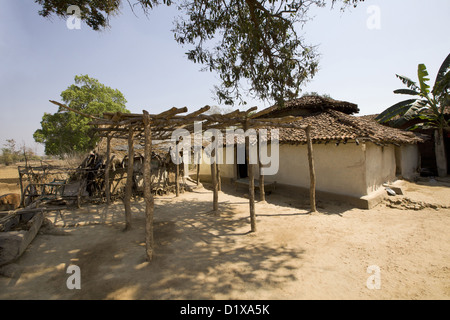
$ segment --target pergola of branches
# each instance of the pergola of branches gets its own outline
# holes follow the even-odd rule
[[[202,123],[202,130],[215,129],[223,131],[230,127],[240,128],[244,130],[263,128],[293,128],[305,130],[308,141],[308,155],[310,170],[310,194],[311,212],[316,211],[315,200],[315,177],[312,144],[310,136],[310,126],[300,126],[294,122],[300,118],[291,116],[276,118],[260,118],[277,108],[276,106],[257,112],[257,106],[244,111],[236,110],[226,114],[204,114],[211,108],[207,106],[186,115],[187,108],[172,108],[158,114],[151,114],[144,109],[142,114],[130,113],[104,113],[102,117],[98,117],[82,113],[56,101],[49,101],[69,111],[74,112],[92,119],[90,123],[100,135],[107,138],[107,155],[105,173],[105,191],[107,202],[109,204],[109,184],[110,142],[112,138],[128,140],[128,167],[124,198],[126,230],[131,227],[131,208],[134,143],[137,139],[144,145],[144,193],[146,224],[145,229],[146,253],[148,261],[152,260],[154,248],[153,232],[154,200],[151,190],[151,165],[152,145],[154,140],[168,140],[175,129],[186,129],[190,134],[194,133],[194,123]],[[249,203],[251,232],[256,232],[255,191],[255,175],[253,165],[248,165],[249,187]],[[217,166],[211,160],[211,174],[213,190],[213,211],[218,213],[218,191]],[[264,178],[260,173],[260,179],[259,184],[262,197],[264,196],[264,183],[260,180]],[[247,151],[250,143],[247,135],[245,141]],[[210,155],[212,159],[216,156],[213,150]],[[246,152],[247,161],[250,153]]]

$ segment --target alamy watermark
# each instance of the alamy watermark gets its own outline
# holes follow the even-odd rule
[[[81,289],[81,271],[79,266],[75,265],[69,265],[67,269],[66,273],[71,275],[67,278],[66,283],[67,288],[71,290],[76,289]]]
[[[381,10],[379,6],[375,5],[370,5],[367,9],[367,11],[366,11],[369,16],[366,21],[366,25],[369,30],[380,30],[381,28]]]
[[[176,164],[184,163],[189,165],[192,161],[195,164],[200,164],[204,162],[208,164],[214,163],[221,164],[246,164],[246,153],[245,140],[248,139],[248,164],[261,164],[261,173],[264,175],[273,175],[277,173],[279,168],[279,129],[270,129],[270,138],[267,129],[259,129],[258,132],[254,129],[245,130],[229,128],[225,130],[225,137],[220,129],[209,129],[203,132],[201,122],[195,122],[193,139],[189,130],[183,129],[177,129],[172,132],[171,141],[177,145],[171,149],[171,155],[172,161]],[[192,152],[194,155],[191,161]]]
[[[66,25],[69,30],[80,30],[81,28],[81,10],[79,6],[75,5],[70,5],[67,9],[66,13],[70,15],[66,20]]]
[[[377,290],[381,289],[381,270],[379,266],[375,265],[368,266],[367,273],[372,274],[368,278],[366,282],[366,286],[367,288],[372,290],[377,289]]]

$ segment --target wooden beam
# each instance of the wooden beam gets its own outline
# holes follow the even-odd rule
[[[279,108],[276,105],[271,107],[270,107],[255,113],[251,115],[249,115],[249,118],[252,119],[258,118],[271,112]]]
[[[188,111],[187,107],[179,108],[174,107],[170,109],[159,114],[152,116],[152,121],[154,121],[156,119],[168,119],[179,113],[187,112]]]
[[[154,213],[154,200],[153,195],[151,191],[151,166],[152,144],[152,140],[151,119],[147,111],[143,111],[144,116],[143,119],[145,129],[144,133],[145,137],[144,154],[144,198],[146,206],[145,209],[146,222],[145,227],[145,232],[146,252],[147,260],[150,261],[153,259],[154,249],[153,223]]]
[[[68,110],[83,116],[89,118],[97,120],[103,120],[103,119],[96,117],[92,115],[86,114],[84,113],[69,107],[67,105],[57,102],[58,101],[48,100],[52,103]]]
[[[209,110],[210,110],[211,107],[207,105],[207,106],[204,107],[200,109],[185,116],[185,118],[192,118],[197,116]]]
[[[247,120],[250,115],[250,113],[256,111],[258,108],[255,106],[250,108],[246,110],[245,109],[246,116]]]

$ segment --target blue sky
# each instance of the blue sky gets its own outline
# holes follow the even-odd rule
[[[56,17],[49,20],[37,15],[40,7],[31,0],[0,0],[0,107],[2,114],[0,122],[0,145],[4,144],[6,139],[14,138],[19,146],[24,143],[39,153],[43,154],[43,146],[35,143],[32,137],[33,132],[38,129],[44,112],[54,113],[58,109],[47,100],[60,100],[60,93],[73,83],[75,75],[86,74],[113,88],[119,89],[128,101],[127,106],[132,112],[140,112],[144,109],[156,114],[171,107],[187,107],[191,112],[205,105],[216,105],[212,92],[213,86],[219,83],[216,74],[200,71],[201,66],[188,61],[184,54],[189,48],[179,46],[175,41],[171,32],[173,19],[178,13],[175,8],[157,7],[147,18],[138,8],[134,16],[125,0],[121,15],[111,18],[111,29],[101,32],[92,31],[83,23],[80,30],[71,30],[66,27],[66,21]],[[433,81],[440,64],[450,51],[450,0],[367,0],[356,8],[342,12],[337,8],[320,8],[313,11],[314,19],[307,24],[303,30],[307,42],[318,46],[318,51],[321,55],[319,72],[314,79],[302,88],[305,92],[327,93],[336,99],[349,101],[358,104],[361,115],[378,113],[405,97],[393,94],[393,90],[403,87],[401,82],[395,77],[396,73],[416,79],[418,63],[425,63]],[[257,105],[259,109],[269,106],[259,101],[249,100],[249,106]],[[367,25],[367,20],[379,22],[379,29],[370,29]],[[367,11],[370,6],[378,11]]]

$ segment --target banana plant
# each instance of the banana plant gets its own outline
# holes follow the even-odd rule
[[[435,135],[435,146],[438,175],[444,177],[447,173],[447,165],[444,142],[444,130],[449,128],[450,122],[445,119],[445,109],[450,106],[450,53],[443,62],[437,74],[436,79],[432,89],[428,83],[430,80],[428,71],[424,64],[419,64],[417,73],[418,77],[418,83],[405,76],[396,75],[407,88],[394,90],[394,94],[404,94],[416,97],[399,102],[388,108],[375,118],[379,123],[388,123],[394,127],[401,127],[413,120],[414,124],[407,128],[408,130],[423,129],[434,129]]]

